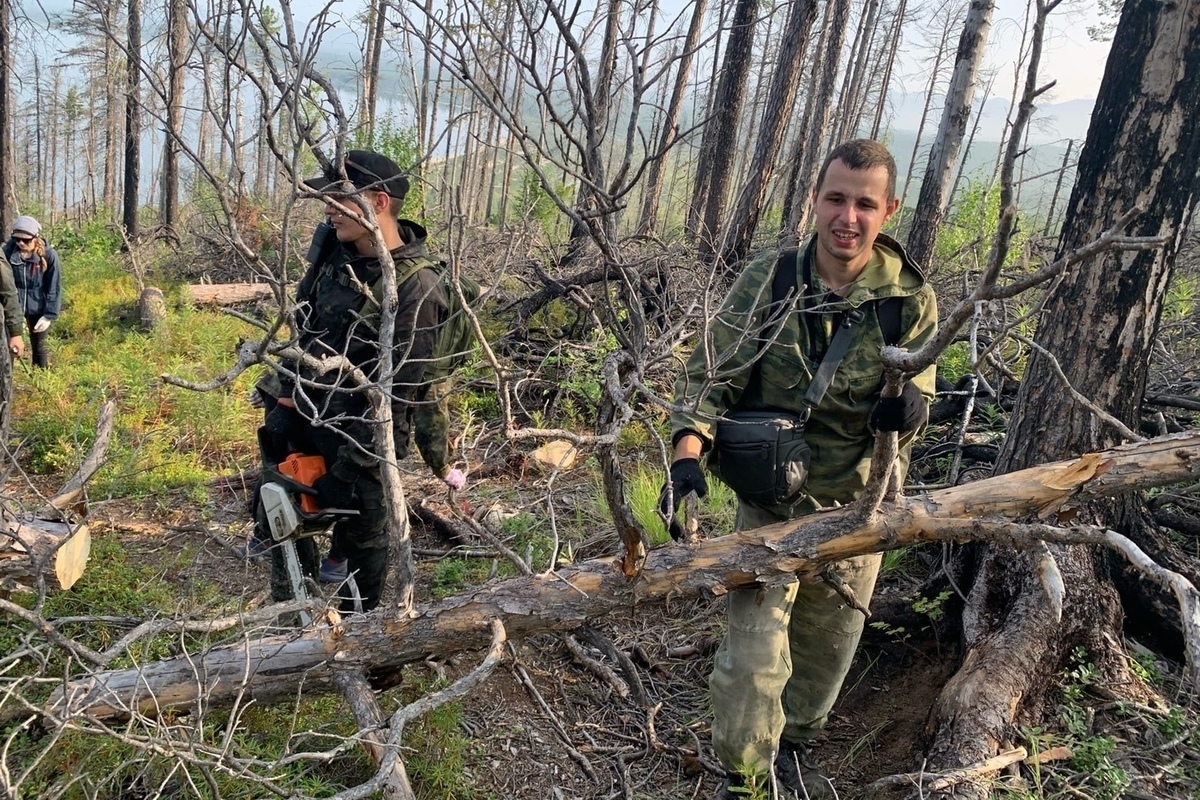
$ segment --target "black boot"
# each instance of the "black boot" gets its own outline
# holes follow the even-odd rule
[[[816,800],[835,797],[831,782],[822,772],[820,767],[803,743],[781,740],[774,767],[781,791],[788,792],[793,796],[802,800],[809,798]]]
[[[770,777],[765,774],[748,777],[734,771],[730,770],[714,797],[714,800],[758,800],[772,797]]]

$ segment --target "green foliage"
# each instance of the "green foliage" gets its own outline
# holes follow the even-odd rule
[[[563,218],[562,212],[549,194],[545,191],[537,174],[532,169],[524,168],[519,171],[516,190],[511,192],[508,207],[508,222],[535,222],[544,232],[548,232],[561,223]],[[558,197],[566,197],[571,188],[561,184],[553,188]]]
[[[986,264],[989,252],[998,229],[1000,208],[1000,187],[997,182],[989,187],[990,181],[970,182],[965,190],[958,195],[945,223],[939,231],[935,247],[934,263],[939,265],[948,264],[958,264],[968,271],[975,271]],[[1010,242],[1008,265],[1014,263],[1028,237],[1028,232],[1017,230]]]
[[[1196,311],[1196,300],[1198,292],[1198,283],[1196,278],[1177,270],[1172,276],[1167,292],[1162,315],[1163,321],[1176,321],[1181,322],[1193,319]]]
[[[944,604],[952,595],[951,590],[943,590],[934,597],[930,598],[922,596],[915,598],[912,604],[913,610],[918,613],[927,616],[931,622],[936,622],[944,616],[945,611]]]

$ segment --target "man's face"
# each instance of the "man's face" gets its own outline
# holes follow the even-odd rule
[[[835,262],[851,269],[859,269],[867,264],[876,238],[882,228],[899,207],[899,199],[889,198],[887,167],[878,166],[862,170],[853,170],[839,159],[829,163],[823,183],[814,190],[814,208],[819,256],[826,263]]]
[[[327,203],[325,207],[325,213],[329,222],[333,227],[339,241],[348,245],[364,240],[370,241],[370,234],[364,226],[349,216],[345,216],[333,203]],[[337,201],[343,206],[351,210],[357,211],[362,217],[364,213],[352,197],[348,196],[337,196]],[[362,198],[369,203],[374,200],[375,192],[364,192]]]

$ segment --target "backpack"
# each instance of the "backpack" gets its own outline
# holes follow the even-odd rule
[[[456,279],[450,266],[445,262],[424,257],[404,260],[410,262],[402,267],[397,265],[397,287],[401,285],[420,270],[426,268],[432,269],[439,275],[447,303],[447,319],[439,326],[431,364],[426,369],[425,378],[431,382],[444,380],[465,364],[475,347],[475,333],[469,317],[463,308],[463,302],[474,308],[482,292],[478,282],[466,275],[460,273],[457,278],[457,285],[462,295],[461,301],[455,286]],[[372,293],[382,308],[382,278],[371,285]]]

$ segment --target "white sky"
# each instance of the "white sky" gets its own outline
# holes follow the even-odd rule
[[[1045,80],[1056,79],[1058,83],[1051,96],[1043,101],[1054,102],[1096,97],[1110,45],[1090,41],[1086,32],[1087,26],[1097,22],[1096,0],[1064,0],[1051,16],[1041,73]],[[1012,66],[1019,43],[1027,0],[997,0],[988,48],[990,65],[1001,71],[996,84],[1000,96],[1007,96],[1012,84]],[[310,13],[313,8],[330,3],[335,13],[351,17],[365,5],[364,0],[293,0],[292,5],[296,13]],[[70,7],[72,0],[40,0],[35,6],[30,5],[25,10],[36,19],[42,19],[40,11],[59,14]],[[908,91],[922,91],[923,78],[911,74],[901,79],[910,84]],[[29,0],[18,0],[18,5],[28,5]],[[928,0],[914,0],[919,5],[925,5]],[[668,5],[673,5],[681,0],[668,0]]]
[[[1050,16],[1048,24],[1050,30],[1044,45],[1041,70],[1042,82],[1058,81],[1049,98],[1052,102],[1096,98],[1111,43],[1090,41],[1086,28],[1098,21],[1095,0],[1065,0]],[[996,87],[1005,87],[1004,94],[1012,84],[1012,69],[1020,39],[1025,10],[1025,0],[998,0],[989,41],[990,62],[1002,71]]]

